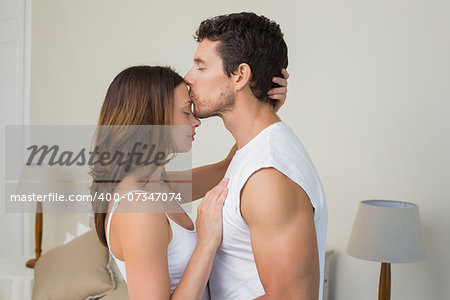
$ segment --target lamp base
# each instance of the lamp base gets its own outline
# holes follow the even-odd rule
[[[382,263],[380,273],[379,292],[378,299],[381,300],[390,300],[391,290],[391,267],[390,263]]]
[[[42,243],[43,227],[43,222],[42,203],[38,202],[36,207],[35,222],[35,241],[36,245],[35,252],[35,258],[31,259],[26,262],[26,267],[30,268],[34,268],[37,260],[38,260],[41,255],[42,251],[41,247]]]
[[[26,262],[26,267],[34,269],[36,263],[38,259],[34,258],[31,259]]]

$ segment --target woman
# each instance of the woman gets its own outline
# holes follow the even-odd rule
[[[169,202],[142,201],[154,192],[169,194],[174,191],[185,195],[186,184],[179,183],[186,174],[182,172],[167,172],[163,164],[142,165],[139,155],[129,155],[128,161],[121,163],[95,163],[90,172],[94,179],[90,193],[97,196],[94,202],[95,223],[98,236],[103,245],[108,247],[127,283],[130,299],[210,299],[206,288],[215,253],[222,239],[222,209],[227,193],[227,179],[222,180],[236,149],[235,145],[227,157],[221,162],[192,170],[192,199],[204,198],[198,208],[196,226],[177,201]],[[154,145],[152,153],[166,153],[159,161],[170,161],[173,157],[167,154],[188,151],[200,121],[193,115],[188,90],[183,78],[169,68],[163,67],[138,66],[129,68],[118,74],[109,87],[101,111],[94,145],[111,153],[133,153],[137,150],[149,154],[149,147],[142,145]],[[281,107],[285,99],[286,79],[276,78],[282,87],[273,89],[273,99],[278,99]],[[147,129],[144,125],[178,125],[183,129],[190,129],[184,134],[173,134],[173,126],[168,130]],[[102,201],[109,194],[114,201]],[[282,74],[287,78],[287,71]],[[168,178],[176,181],[170,183]],[[138,211],[142,213],[129,213]]]

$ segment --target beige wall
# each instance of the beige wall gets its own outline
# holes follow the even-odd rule
[[[31,124],[95,124],[107,86],[116,74],[125,67],[138,64],[165,64],[173,66],[183,75],[189,69],[196,45],[192,37],[197,25],[204,18],[226,12],[250,10],[277,20],[282,26],[289,48],[289,99],[279,114],[294,130],[310,153],[324,185],[329,209],[328,248],[336,250],[331,283],[331,299],[375,299],[378,286],[379,264],[348,257],[345,250],[359,201],[366,199],[390,199],[416,202],[420,207],[428,258],[424,262],[411,264],[396,264],[392,266],[392,299],[444,299],[450,296],[450,260],[448,255],[450,220],[450,193],[448,187],[450,176],[450,84],[450,36],[449,1],[443,1],[253,1],[179,1],[176,5],[165,1],[89,1],[33,0],[32,25]],[[216,161],[224,157],[232,143],[232,137],[225,130],[220,119],[204,120],[193,149],[193,164],[199,165]],[[77,219],[87,223],[87,216],[45,215],[44,251],[62,242],[66,230],[74,231]]]

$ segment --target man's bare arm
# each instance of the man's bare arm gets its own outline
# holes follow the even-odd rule
[[[302,188],[280,172],[273,168],[264,168],[254,173],[248,180],[241,192],[241,209],[243,217],[249,226],[252,246],[258,272],[266,294],[258,299],[304,299],[317,300],[319,292],[320,271],[319,266],[318,249],[314,221],[314,210],[309,198]]]

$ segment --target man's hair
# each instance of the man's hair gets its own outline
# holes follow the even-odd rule
[[[213,41],[220,41],[216,49],[223,61],[224,71],[229,78],[235,72],[241,63],[247,63],[250,67],[252,72],[252,76],[250,80],[250,87],[255,97],[262,101],[275,105],[275,101],[268,97],[267,92],[273,87],[279,86],[271,82],[273,76],[281,76],[281,68],[287,68],[288,63],[287,46],[283,38],[283,34],[278,24],[263,16],[259,16],[254,13],[248,12],[241,12],[218,16],[202,21],[194,37],[198,43],[205,39]]]

